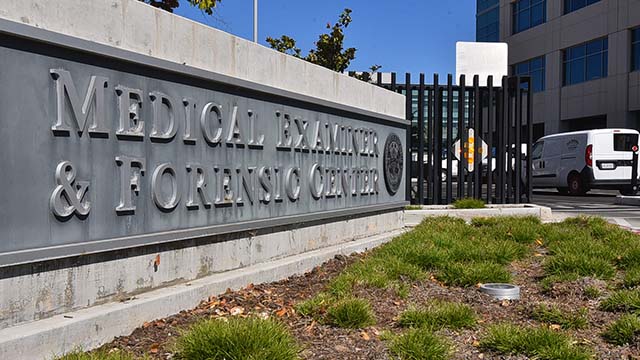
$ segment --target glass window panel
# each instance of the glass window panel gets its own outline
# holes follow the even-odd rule
[[[584,58],[582,58],[571,62],[570,76],[569,80],[569,84],[576,84],[584,81],[585,75],[585,62]]]
[[[603,50],[603,41],[601,40],[595,40],[597,41],[593,41],[586,44],[586,52],[588,55],[600,52]]]
[[[530,64],[531,70],[540,69],[544,67],[544,57],[539,57],[532,60],[531,61],[531,66]]]
[[[531,27],[530,18],[530,12],[528,8],[527,10],[521,11],[518,16],[518,31],[522,31],[527,29]]]
[[[516,65],[516,74],[519,75],[528,74],[529,72],[529,63],[525,62],[526,63],[523,63]]]
[[[545,14],[544,4],[539,4],[531,8],[531,25],[534,26],[544,23],[544,12]]]
[[[633,45],[633,51],[632,49],[633,57],[632,71],[640,70],[640,43],[637,43]]]
[[[571,60],[586,56],[586,47],[583,45],[578,45],[580,46],[576,46],[569,49],[569,53],[568,60]]]
[[[544,71],[543,73],[542,69],[531,74],[532,80],[532,84],[533,92],[539,92],[544,90]]]
[[[602,77],[603,69],[603,61],[602,63],[603,58],[601,54],[597,54],[595,55],[591,55],[587,57],[586,64],[586,81],[590,80],[597,79]]]
[[[529,7],[531,6],[530,1],[531,0],[520,0],[518,3],[520,9],[524,9]]]
[[[603,64],[602,77],[607,77],[608,75],[608,52],[605,51],[603,54]]]
[[[568,62],[564,64],[563,83],[563,85],[569,85],[571,84],[570,80],[571,68],[571,63]]]

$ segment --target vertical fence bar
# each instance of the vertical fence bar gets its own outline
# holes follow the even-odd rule
[[[508,116],[506,117],[507,121],[506,127],[507,159],[507,195],[506,197],[507,203],[513,203],[513,173],[515,144],[513,140],[513,128],[512,130],[514,119],[514,106],[512,96],[513,92],[512,85],[515,78],[510,78],[508,82],[508,91],[507,89],[508,97],[507,112]]]
[[[428,139],[427,148],[427,203],[431,205],[433,202],[434,185],[433,181],[434,177],[434,167],[433,156],[434,152],[433,147],[434,143],[433,110],[434,112],[433,98],[434,94],[432,88],[426,90],[427,98],[427,141]]]
[[[382,73],[378,72],[377,75],[377,86],[382,87]]]
[[[447,81],[447,127],[446,142],[447,166],[446,189],[446,204],[452,203],[452,194],[453,166],[451,150],[453,129],[452,122],[453,124],[453,76],[450,74],[448,74]]]
[[[474,74],[473,83],[473,89],[472,93],[473,95],[469,100],[469,118],[468,129],[474,129],[475,133],[475,124],[477,120],[477,112],[478,110],[477,105],[479,81],[479,76]],[[474,196],[473,192],[474,188],[473,179],[474,179],[473,174],[469,171],[467,171],[467,179],[466,188],[467,186],[466,196],[470,198]],[[467,157],[471,157],[470,156],[472,149],[470,148],[471,142],[468,136],[469,131],[468,130],[466,135],[467,153]],[[468,159],[464,159],[466,160],[468,167]],[[474,142],[475,140],[475,134],[474,136]]]
[[[501,98],[499,110],[500,112],[499,120],[500,124],[497,127],[498,135],[498,147],[496,153],[498,161],[498,166],[497,170],[498,178],[496,185],[497,190],[499,190],[498,204],[505,204],[505,170],[506,166],[505,162],[506,158],[505,149],[505,129],[507,122],[506,120],[507,116],[506,112],[508,100],[508,81],[506,75],[502,79],[502,86],[500,100]]]
[[[516,102],[515,109],[516,107],[515,130],[515,147],[514,184],[514,199],[516,204],[519,204],[521,200],[521,189],[522,151],[522,143],[521,132],[523,112],[523,95],[521,83],[521,78],[517,76],[516,81],[517,85],[516,92]]]
[[[405,73],[405,103],[406,119],[410,121],[406,137],[407,156],[406,169],[406,176],[405,176],[407,200],[415,204],[422,204],[421,199],[422,192],[418,191],[416,196],[416,200],[412,202],[412,183],[413,175],[411,170],[412,166],[412,160],[413,138],[412,134],[413,130],[412,91],[413,92],[411,85],[411,77],[410,73]],[[418,151],[418,190],[420,190],[424,175],[422,172],[423,169],[419,161],[422,157],[424,138],[423,133],[419,132],[421,128],[419,124],[418,129],[419,144]],[[421,122],[419,118],[417,122]]]
[[[479,85],[479,78],[477,75],[474,79],[474,92],[476,93],[474,111],[474,150],[474,157],[473,159],[474,165],[473,184],[474,182],[473,194],[474,198],[479,199],[482,197],[481,191],[482,189],[482,181],[481,177],[482,169],[482,156],[481,151],[482,147],[480,135],[482,134],[482,120],[483,122],[482,113],[482,90]]]
[[[433,161],[434,165],[434,176],[433,180],[434,186],[434,204],[441,204],[442,200],[441,194],[442,186],[442,111],[441,96],[438,74],[434,74],[434,153],[434,157]]]
[[[532,163],[531,152],[533,141],[533,123],[532,104],[531,106],[532,98],[532,81],[530,76],[528,80],[527,93],[527,154],[526,158],[527,170],[527,202],[532,203]]]
[[[458,95],[458,126],[457,137],[460,144],[460,153],[456,155],[459,157],[457,169],[457,199],[462,199],[464,196],[464,166],[463,157],[464,145],[463,140],[464,126],[466,115],[465,109],[466,101],[466,78],[464,74],[460,76]]]
[[[424,75],[422,72],[419,77],[420,81],[418,91],[418,107],[417,111],[418,121],[418,130],[419,141],[417,165],[418,167],[418,194],[419,204],[424,204],[424,187],[425,183],[424,164],[425,131],[424,116],[424,94],[425,90],[424,81]],[[408,78],[407,81],[411,81]]]
[[[396,74],[397,73],[393,72],[391,74],[391,86],[390,90],[395,92],[396,90]]]
[[[487,134],[488,153],[487,156],[487,196],[486,200],[487,204],[491,204],[493,201],[492,197],[493,189],[493,172],[494,168],[493,163],[493,151],[494,146],[493,142],[494,122],[494,99],[493,76],[489,76],[487,81],[488,95],[488,105]]]

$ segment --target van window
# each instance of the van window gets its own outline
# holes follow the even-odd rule
[[[632,148],[633,146],[638,144],[638,134],[614,134],[614,151],[633,151]]]
[[[544,142],[538,142],[536,143],[535,143],[532,149],[532,160],[539,159],[542,157]]]

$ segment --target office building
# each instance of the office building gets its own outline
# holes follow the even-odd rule
[[[610,127],[622,127],[640,129],[640,0],[477,0],[476,40],[484,42],[506,42],[509,46],[509,71],[511,75],[528,75],[532,76],[534,134],[538,136],[566,131]]]

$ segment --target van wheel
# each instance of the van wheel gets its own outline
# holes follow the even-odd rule
[[[621,195],[628,196],[636,196],[638,192],[638,188],[637,187],[634,191],[634,188],[630,186],[624,188],[619,191]]]
[[[563,195],[567,195],[569,193],[569,189],[565,187],[558,187],[557,189],[558,193],[559,193]]]
[[[569,175],[568,182],[568,190],[571,195],[583,195],[588,191],[585,187],[583,182],[579,174],[575,173]]]

